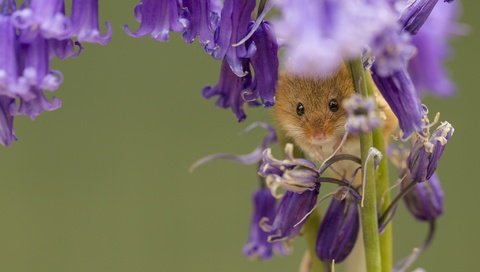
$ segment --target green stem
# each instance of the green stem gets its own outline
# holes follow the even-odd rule
[[[318,229],[321,221],[321,216],[316,209],[309,217],[305,223],[303,228],[305,237],[307,244],[308,250],[310,254],[311,258],[311,272],[324,272],[328,271],[326,264],[319,259],[316,254],[316,242],[318,233]]]
[[[363,232],[365,255],[366,259],[367,271],[372,272],[382,272],[380,244],[378,230],[377,205],[376,185],[374,171],[373,162],[372,160],[365,165],[363,171],[365,171],[365,186],[364,205],[361,209],[361,220]],[[365,97],[369,96],[367,85],[367,80],[361,58],[359,58],[350,62],[350,67],[352,74],[355,89]],[[373,145],[373,138],[372,133],[365,133],[360,136],[361,154],[362,162],[365,162],[368,155],[369,150]]]
[[[373,131],[373,145],[385,156],[380,162],[376,178],[376,186],[377,202],[380,206],[380,214],[383,214],[388,207],[391,201],[391,194],[389,190],[389,176],[388,161],[386,157],[386,144],[382,129],[377,129]],[[393,235],[392,224],[388,224],[380,236],[380,244],[382,263],[382,272],[391,272],[393,264]],[[367,88],[370,96],[374,95],[375,86],[370,74],[368,72],[367,77]]]

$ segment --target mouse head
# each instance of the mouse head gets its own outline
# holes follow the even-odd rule
[[[298,143],[323,144],[331,141],[343,136],[345,129],[346,113],[342,106],[343,100],[350,97],[354,94],[354,88],[350,71],[347,67],[342,66],[340,70],[328,78],[323,79],[319,78],[311,78],[285,74],[281,75],[278,84],[274,109],[274,115],[283,130],[286,132],[287,136],[293,139]]]

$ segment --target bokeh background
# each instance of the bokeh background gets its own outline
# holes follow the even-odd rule
[[[57,94],[63,101],[63,108],[55,112],[43,114],[34,123],[25,118],[16,118],[16,131],[20,141],[0,151],[0,270],[12,272],[46,271],[50,272],[141,271],[297,271],[305,241],[297,239],[295,252],[290,256],[263,262],[246,260],[240,251],[246,239],[251,207],[250,198],[257,185],[255,167],[242,166],[231,162],[213,162],[190,174],[187,169],[195,160],[207,154],[221,152],[246,153],[253,149],[264,134],[261,130],[240,137],[237,133],[253,120],[270,120],[269,111],[262,109],[249,110],[249,117],[245,123],[238,124],[230,112],[213,106],[213,101],[205,101],[200,94],[201,87],[217,82],[219,64],[204,54],[200,46],[186,44],[175,34],[169,43],[158,43],[148,38],[134,39],[126,36],[121,28],[124,23],[134,24],[132,11],[136,1],[101,1],[102,20],[110,20],[114,27],[113,41],[106,47],[88,45],[80,58],[55,63],[55,68],[63,71],[66,80]],[[446,211],[439,223],[438,235],[432,247],[416,264],[432,271],[477,271],[480,240],[479,193],[479,93],[480,5],[477,1],[464,1],[462,21],[472,27],[469,35],[454,41],[455,55],[448,65],[458,86],[458,94],[450,100],[426,99],[431,111],[442,111],[442,117],[455,125],[456,133],[441,162],[440,173],[446,195]],[[411,219],[402,207],[395,221],[395,255],[399,258],[405,255],[423,239],[427,228]]]

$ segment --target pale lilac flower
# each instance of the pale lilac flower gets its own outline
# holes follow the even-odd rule
[[[417,52],[408,64],[408,70],[415,85],[418,92],[422,94],[428,92],[435,95],[444,96],[452,95],[455,91],[455,87],[444,67],[444,61],[450,55],[451,51],[448,44],[449,39],[455,36],[463,34],[466,30],[456,21],[459,13],[458,1],[450,4],[441,3],[437,4],[423,26],[416,35],[412,37],[412,43],[417,48]]]
[[[243,253],[250,258],[258,258],[264,260],[270,259],[275,251],[282,255],[288,254],[288,251],[282,242],[276,242],[270,243],[267,238],[272,234],[264,231],[261,227],[261,222],[266,220],[273,221],[275,215],[276,203],[276,199],[271,194],[269,188],[261,188],[255,192],[252,198],[253,206],[253,211],[250,226],[248,241],[243,249]]]
[[[343,189],[338,191],[333,197],[322,221],[320,225],[316,242],[316,254],[321,260],[329,262],[334,261],[337,263],[344,261],[346,257],[350,254],[356,242],[360,225],[359,220],[358,199],[355,198]]]
[[[98,43],[104,45],[110,41],[112,32],[112,28],[109,22],[106,22],[107,31],[105,35],[100,34],[98,19],[98,0],[73,0],[72,5],[72,18],[71,31],[70,35],[73,35],[77,36],[77,41],[82,42]]]
[[[343,1],[333,0],[320,0],[316,1],[304,0],[277,0],[273,2],[281,13],[281,18],[274,23],[278,38],[285,43],[286,50],[285,55],[286,67],[290,72],[311,75],[327,75],[337,70],[340,65],[345,59],[354,58],[360,56],[366,45],[370,44],[372,40],[386,29],[396,24],[397,15],[387,2],[379,0]]]
[[[135,8],[135,16],[140,25],[139,29],[135,32],[131,31],[128,25],[123,26],[125,31],[128,35],[136,38],[144,36],[149,34],[154,39],[160,41],[168,41],[170,31],[180,32],[184,31],[188,24],[181,18],[179,2],[176,0],[141,0]]]
[[[349,133],[353,134],[366,133],[372,131],[372,130],[381,126],[383,122],[382,121],[376,112],[375,105],[375,101],[371,98],[366,99],[362,96],[357,94],[343,102],[343,106],[347,113],[346,129]]]

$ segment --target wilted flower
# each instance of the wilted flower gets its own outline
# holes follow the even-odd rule
[[[338,191],[333,197],[324,217],[320,225],[316,243],[316,251],[317,255],[321,260],[328,261],[342,262],[351,252],[356,242],[359,230],[359,221],[358,200],[343,190]]]
[[[437,175],[433,174],[429,179],[430,180],[420,183],[416,183],[409,193],[404,196],[404,201],[408,209],[413,216],[417,219],[421,221],[429,221],[437,219],[443,212],[443,201],[444,195]],[[405,189],[410,183],[408,182],[402,182],[402,188]]]
[[[454,132],[454,128],[447,122],[443,122],[428,138],[418,137],[411,150],[407,160],[407,164],[411,180],[415,182],[420,183],[429,180],[437,169],[438,162],[445,148],[448,141]]]
[[[382,121],[376,112],[375,106],[375,102],[372,97],[367,99],[360,95],[356,94],[342,103],[347,113],[346,130],[350,133],[354,134],[365,133],[369,132],[376,128],[380,127],[382,125]]]
[[[454,83],[450,79],[444,65],[444,61],[450,54],[450,49],[448,43],[449,39],[457,35],[463,34],[466,30],[457,21],[459,6],[457,1],[449,4],[439,3],[435,7],[423,26],[417,34],[412,37],[412,43],[417,48],[417,52],[413,58],[408,62],[408,70],[415,85],[418,93],[422,93],[429,92],[435,95],[445,96],[452,95],[455,89]]]
[[[271,221],[274,219],[276,206],[276,199],[271,194],[269,188],[261,188],[255,192],[252,199],[253,201],[253,209],[248,240],[243,249],[244,254],[249,257],[257,257],[264,260],[269,259],[272,257],[274,251],[276,251],[283,256],[289,252],[282,242],[276,242],[270,243],[268,240],[268,236],[272,234],[264,231],[260,226],[261,222],[266,220]]]
[[[169,38],[169,31],[181,32],[187,27],[187,23],[180,16],[180,10],[179,1],[175,0],[140,0],[140,1],[135,8],[135,16],[140,25],[139,29],[135,32],[132,32],[127,24],[124,27],[125,32],[129,35],[136,38],[144,36],[148,34],[154,39],[160,41],[167,41]]]

